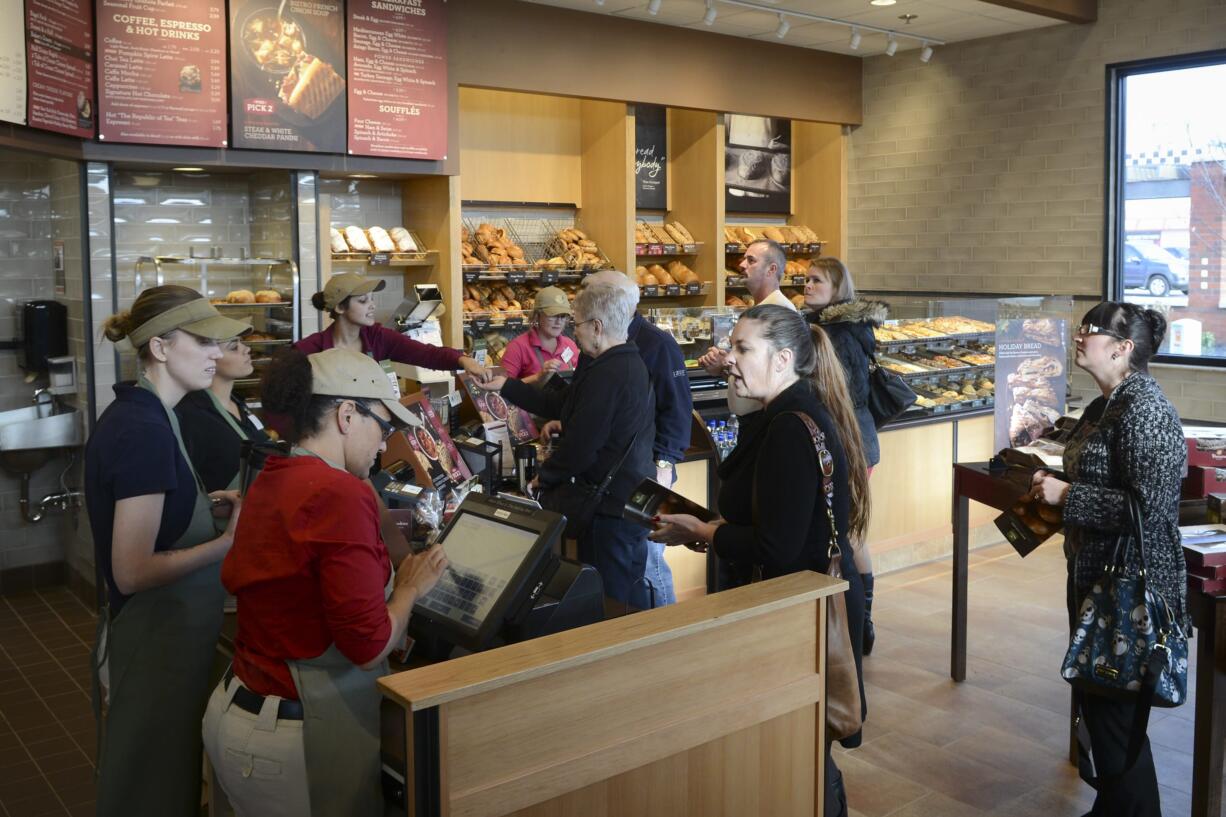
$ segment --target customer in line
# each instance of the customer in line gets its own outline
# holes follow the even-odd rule
[[[378,817],[385,812],[380,784],[380,699],[375,679],[387,673],[387,656],[402,641],[414,603],[435,584],[448,563],[440,547],[403,558],[395,572],[381,537],[377,503],[364,477],[396,428],[411,424],[414,418],[400,405],[381,366],[354,350],[334,349],[306,356],[293,350],[275,358],[264,379],[261,398],[267,407],[292,417],[297,435],[292,457],[270,457],[246,495],[247,512],[237,527],[234,546],[222,566],[222,580],[238,601],[234,662],[212,694],[203,723],[204,742],[221,785],[239,817],[360,815]]]
[[[352,349],[381,362],[387,360],[443,371],[463,370],[482,380],[488,377],[488,371],[474,359],[455,349],[437,347],[414,340],[401,333],[383,326],[375,321],[376,302],[374,294],[386,286],[384,279],[367,277],[356,273],[342,273],[331,277],[323,290],[314,294],[311,299],[312,306],[329,315],[333,322],[330,326],[298,341],[294,347],[306,354],[337,348]]]
[[[655,439],[652,450],[655,468],[655,481],[669,488],[676,483],[676,466],[683,458],[690,444],[693,408],[689,377],[685,365],[685,357],[675,338],[638,313],[640,290],[633,280],[620,271],[602,271],[587,277],[585,284],[601,283],[620,287],[635,306],[635,312],[627,332],[627,339],[636,346],[648,372],[655,401]],[[672,572],[664,556],[665,546],[649,541],[646,573],[656,591],[656,606],[675,603],[676,598]]]
[[[220,562],[232,545],[239,504],[237,492],[207,492],[188,457],[174,408],[188,393],[209,387],[221,352],[219,342],[251,329],[247,324],[225,317],[195,290],[170,284],[141,291],[130,309],[107,318],[102,331],[111,342],[127,341],[137,352],[139,382],[114,386],[115,401],[103,412],[87,444],[85,454],[85,498],[98,568],[106,586],[92,661],[96,713],[100,710],[104,680],[107,691],[106,717],[99,725],[97,814],[196,817],[199,811],[202,758],[199,724],[205,706],[226,597],[219,578]],[[214,503],[229,516],[229,523],[215,519]]]
[[[724,518],[708,524],[688,515],[662,515],[653,539],[671,544],[698,543],[713,547],[718,557],[754,565],[765,579],[804,570],[824,571],[828,568],[831,522],[822,485],[822,471],[809,430],[796,413],[807,415],[818,427],[833,461],[833,520],[843,571],[849,585],[846,595],[849,631],[859,677],[863,713],[867,713],[861,667],[863,594],[850,543],[864,535],[869,519],[868,476],[860,434],[843,371],[822,328],[809,325],[795,310],[771,305],[749,308],[735,326],[727,362],[731,387],[741,396],[758,400],[765,406],[760,421],[741,433],[737,446],[719,468],[720,488],[717,504]],[[841,776],[827,750],[827,815],[846,814],[846,802]],[[862,737],[859,732],[840,741],[846,747],[859,746]]]
[[[579,362],[580,352],[574,341],[564,334],[571,319],[573,311],[566,292],[557,287],[543,287],[536,293],[531,323],[527,331],[514,338],[505,348],[500,365],[507,376],[535,385],[543,385],[555,372],[574,370]]]
[[[260,419],[249,410],[244,400],[233,392],[235,381],[251,377],[254,371],[251,350],[239,336],[220,343],[222,356],[216,361],[216,370],[209,388],[191,392],[175,407],[188,455],[207,490],[239,490],[238,479],[240,470],[241,446],[246,441],[256,444],[266,442],[269,438]]]
[[[1089,373],[1102,393],[1086,409],[1072,431],[1063,457],[1068,483],[1042,470],[1034,474],[1033,496],[1041,502],[1063,508],[1066,554],[1069,560],[1068,592],[1070,628],[1091,588],[1111,561],[1118,537],[1129,525],[1128,494],[1136,497],[1142,510],[1147,561],[1147,589],[1165,598],[1186,634],[1192,625],[1187,611],[1185,564],[1178,527],[1178,506],[1187,450],[1179,416],[1147,369],[1164,336],[1167,322],[1158,311],[1123,302],[1104,302],[1087,311],[1074,335],[1076,365]],[[1077,696],[1080,711],[1089,732],[1094,766],[1100,782],[1091,815],[1098,817],[1161,817],[1158,782],[1148,738],[1133,768],[1124,768],[1136,703],[1083,692]],[[1134,577],[1141,571],[1140,553],[1133,547],[1125,570]]]
[[[642,610],[660,604],[664,588],[658,587],[646,573],[648,554],[646,529],[622,517],[625,502],[641,480],[652,475],[651,453],[655,434],[653,396],[648,372],[635,345],[627,340],[627,331],[634,313],[634,303],[624,288],[596,283],[583,288],[576,300],[574,334],[581,351],[591,360],[581,365],[568,386],[559,390],[539,390],[520,381],[499,376],[483,386],[539,416],[559,421],[561,437],[549,457],[541,463],[532,487],[544,506],[578,519],[582,510],[596,506],[590,526],[578,533],[578,554],[582,561],[595,567],[602,577],[605,595]],[[606,494],[588,504],[583,490],[598,487],[611,472],[613,477]]]
[[[842,365],[864,447],[869,476],[880,459],[880,448],[875,421],[868,407],[870,366],[874,356],[875,342],[873,327],[881,325],[888,313],[888,305],[881,301],[857,299],[852,275],[838,258],[818,257],[807,270],[804,294],[806,319],[823,327]],[[864,587],[865,611],[863,653],[867,655],[871,653],[875,640],[875,629],[871,618],[874,582],[871,557],[868,541],[853,541],[856,567]]]

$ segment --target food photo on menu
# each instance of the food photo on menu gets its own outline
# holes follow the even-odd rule
[[[309,2],[290,0],[275,6],[266,0],[236,0],[230,7],[232,37],[231,68],[233,91],[234,140],[237,147],[343,152],[345,147],[345,77],[343,8],[338,2]]]
[[[472,476],[449,435],[443,427],[425,394],[417,393],[403,398],[400,403],[421,422],[388,439],[387,459],[392,460],[400,459],[412,464],[420,486],[436,488],[445,499],[459,485]]]
[[[466,391],[478,412],[483,424],[505,423],[511,439],[518,443],[531,442],[537,438],[538,430],[530,414],[526,411],[508,403],[498,393],[484,390],[475,385],[470,375],[464,373],[459,376]],[[495,369],[495,374],[502,374],[502,369]]]

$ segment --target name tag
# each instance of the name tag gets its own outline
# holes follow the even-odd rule
[[[560,357],[564,363],[570,363],[574,356],[574,352],[570,347],[566,347],[563,351]]]
[[[253,413],[248,413],[247,418],[254,427],[259,430],[263,430],[264,426],[260,419]]]

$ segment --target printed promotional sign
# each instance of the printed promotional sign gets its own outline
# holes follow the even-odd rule
[[[26,0],[25,12],[28,100],[28,124],[33,127],[83,138],[93,138],[95,131],[93,16],[88,0]]]
[[[1043,318],[997,321],[995,374],[996,384],[994,451],[1028,445],[1052,427],[1064,412],[1067,375],[1067,337],[1065,321]]]
[[[456,487],[471,477],[471,473],[451,438],[435,413],[426,394],[419,392],[401,399],[401,404],[420,421],[388,439],[385,459],[389,461],[402,460],[412,465],[419,485],[436,488],[445,500]]]
[[[636,104],[634,108],[635,118],[635,149],[636,209],[667,209],[666,155],[667,145],[666,110],[663,106]]]
[[[345,62],[344,9],[340,0],[287,0],[279,5],[275,0],[232,0],[230,8],[233,145],[240,148],[343,153],[345,149]]]
[[[348,7],[348,104],[349,108],[348,147],[352,154],[435,160],[446,159],[448,114],[445,5],[443,0],[350,0]]]
[[[109,141],[222,148],[227,145],[226,121],[227,91],[225,68],[226,42],[224,4],[219,0],[96,0],[99,50],[99,138]]]
[[[0,120],[21,124],[26,124],[26,58],[23,26],[11,24],[0,29]],[[0,11],[6,20],[14,21],[22,18],[22,0],[0,0]]]

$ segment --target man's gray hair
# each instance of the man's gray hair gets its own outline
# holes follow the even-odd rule
[[[587,275],[584,279],[584,286],[599,284],[611,286],[624,289],[636,308],[639,302],[640,294],[639,286],[623,272],[616,270],[604,270]]]
[[[576,299],[574,306],[577,316],[584,320],[599,319],[603,325],[604,331],[610,338],[625,342],[629,325],[635,314],[635,305],[625,287],[611,285],[603,283],[590,283],[582,289]]]
[[[774,240],[762,238],[751,242],[750,246],[760,247],[759,252],[762,258],[768,263],[773,263],[776,268],[776,278],[781,280],[784,274],[787,261],[785,252],[780,244]]]

